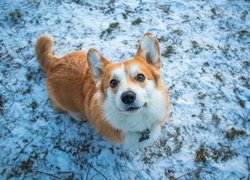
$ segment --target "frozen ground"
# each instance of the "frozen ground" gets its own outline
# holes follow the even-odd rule
[[[10,178],[73,179],[222,179],[250,179],[250,41],[250,2],[242,0],[217,0],[197,1],[193,0],[159,1],[140,0],[142,2],[115,0],[92,1],[76,0],[39,1],[25,0],[0,0],[0,7],[0,179]],[[98,49],[108,58],[113,61],[119,61],[132,56],[136,49],[136,44],[145,31],[152,31],[160,39],[164,67],[162,71],[166,85],[169,89],[171,94],[171,117],[168,124],[164,127],[160,140],[152,146],[142,150],[134,151],[104,141],[87,122],[78,123],[71,119],[67,115],[56,112],[49,103],[45,89],[45,74],[40,70],[34,54],[34,44],[37,38],[44,33],[52,35],[55,40],[55,52],[59,56],[71,51],[94,47]]]

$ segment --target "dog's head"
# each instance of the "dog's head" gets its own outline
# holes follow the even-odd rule
[[[104,98],[104,106],[105,114],[108,119],[130,119],[126,117],[142,119],[148,118],[145,116],[151,115],[155,116],[159,115],[159,111],[164,111],[162,107],[164,103],[161,103],[163,97],[159,94],[162,87],[161,79],[159,70],[161,66],[160,55],[160,49],[158,40],[150,33],[146,33],[142,38],[136,53],[134,57],[124,62],[113,64],[105,58],[95,49],[90,49],[87,56],[88,64],[90,68],[97,86]],[[121,125],[114,125],[118,128]]]

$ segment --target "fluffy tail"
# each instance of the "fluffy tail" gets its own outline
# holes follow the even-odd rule
[[[37,58],[39,62],[42,69],[46,72],[51,64],[55,63],[58,59],[57,58],[53,56],[52,50],[53,46],[53,42],[52,38],[49,37],[44,35],[45,36],[42,36],[37,40],[35,48]]]

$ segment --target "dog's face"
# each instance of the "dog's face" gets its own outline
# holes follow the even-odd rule
[[[136,113],[146,108],[150,102],[153,93],[157,90],[157,86],[158,76],[156,76],[154,70],[141,58],[137,57],[129,60],[122,63],[116,64],[110,64],[104,69],[104,73],[101,81],[102,85],[101,89],[103,90],[106,95],[106,100],[110,102],[113,106],[116,110],[122,113]]]
[[[114,64],[105,59],[103,56],[94,49],[89,50],[88,55],[88,63],[91,70],[97,86],[99,87],[100,91],[104,97],[105,108],[105,112],[109,119],[127,119],[126,117],[137,119],[142,119],[143,117],[148,115],[157,116],[162,109],[163,105],[159,88],[161,82],[159,70],[161,66],[160,55],[160,50],[158,40],[150,33],[146,33],[141,40],[137,52],[134,57],[126,61],[120,63]],[[113,124],[118,123],[116,127],[120,126],[117,120],[114,120]],[[156,104],[159,103],[160,107]]]

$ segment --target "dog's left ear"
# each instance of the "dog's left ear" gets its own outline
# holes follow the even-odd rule
[[[156,67],[156,68],[160,68],[161,67],[160,52],[160,48],[159,43],[156,37],[154,37],[152,33],[148,32],[146,33],[145,33],[139,43],[139,48],[138,46],[137,52],[135,56],[139,56],[144,58],[147,62],[148,63]]]
[[[94,80],[95,80],[101,77],[103,73],[103,70],[106,65],[110,63],[107,59],[102,56],[96,49],[92,48],[88,50],[87,55],[87,59],[88,65],[92,73]]]

